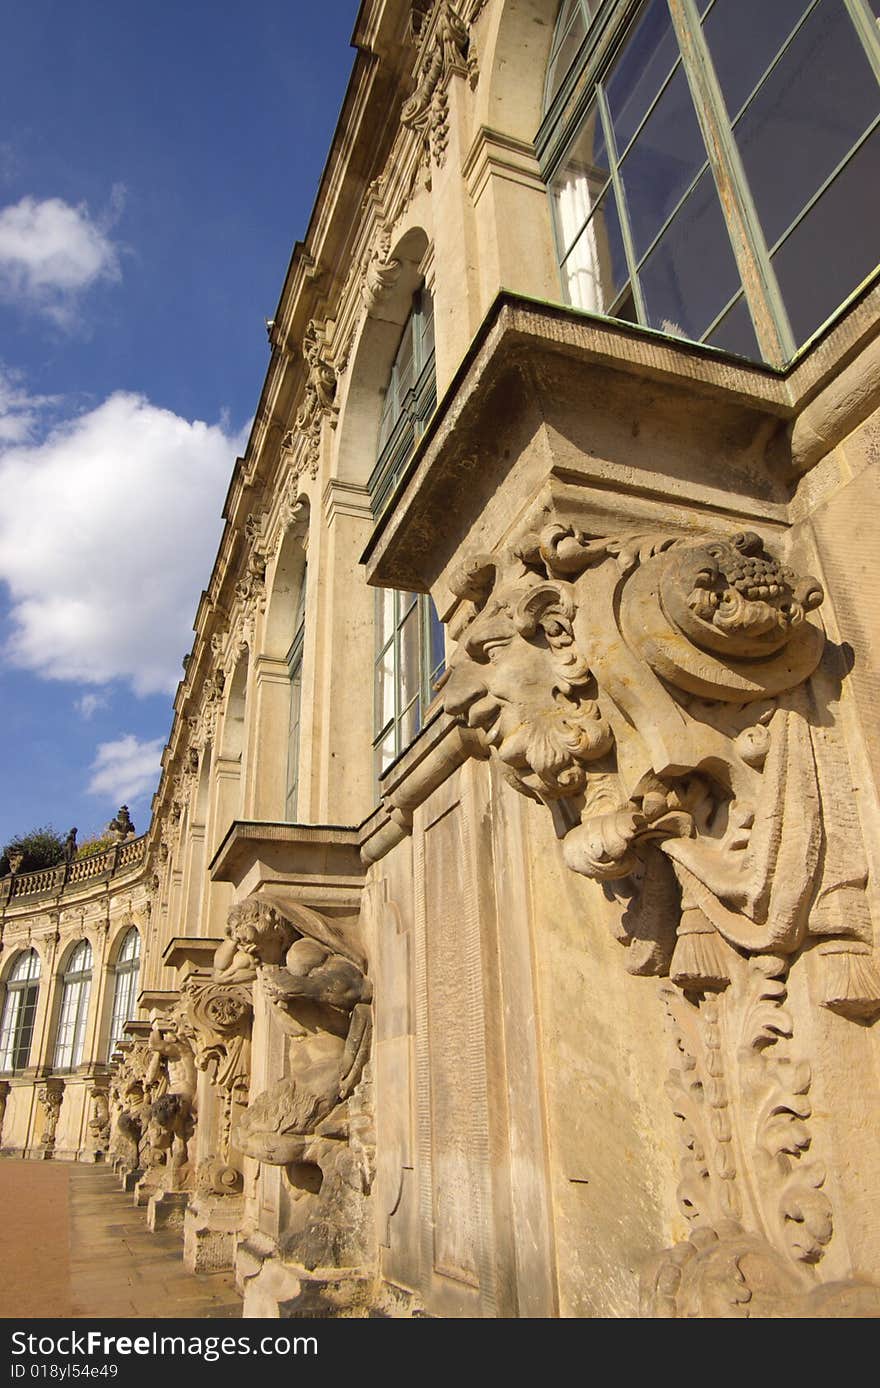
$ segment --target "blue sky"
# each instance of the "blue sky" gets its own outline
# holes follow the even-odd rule
[[[63,834],[75,823],[81,840],[100,829],[126,799],[138,830],[145,830],[183,656],[190,648],[196,603],[210,571],[220,532],[220,511],[234,457],[243,447],[269,358],[264,320],[274,313],[293,242],[303,236],[353,60],[350,42],[358,0],[311,6],[289,0],[251,0],[247,7],[216,0],[63,0],[30,0],[7,11],[0,63],[0,722],[3,734],[0,846],[15,833],[50,822]]]

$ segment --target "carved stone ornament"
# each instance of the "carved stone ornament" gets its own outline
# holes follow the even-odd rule
[[[421,60],[420,73],[415,90],[401,108],[401,124],[421,135],[426,152],[442,167],[448,142],[448,84],[452,75],[468,76],[469,27],[448,0],[440,0],[436,22],[420,26],[419,36],[425,28],[432,30]]]
[[[64,1081],[52,1079],[47,1081],[37,1088],[37,1099],[43,1110],[43,1127],[39,1145],[47,1152],[54,1150],[57,1126],[64,1095]]]
[[[364,1199],[372,1184],[372,1123],[364,1086],[370,1049],[372,988],[357,954],[327,920],[307,908],[297,907],[295,923],[264,903],[251,903],[234,921],[229,944],[242,947],[214,962],[232,979],[256,962],[256,982],[269,1006],[272,1025],[279,1029],[286,1041],[285,1077],[253,1099],[238,1126],[236,1140],[243,1153],[271,1166],[282,1166],[298,1195],[295,1220],[287,1234],[286,1253],[306,1267],[349,1265],[365,1233]]]
[[[387,226],[383,225],[378,228],[377,241],[364,263],[364,276],[361,288],[361,297],[369,315],[373,315],[387,298],[399,278],[403,262],[391,255],[391,232]]]
[[[110,1100],[107,1082],[92,1084],[89,1090],[90,1107],[89,1116],[89,1130],[91,1146],[96,1151],[106,1150],[110,1139]]]
[[[327,323],[310,320],[303,339],[302,350],[307,366],[305,393],[295,420],[293,432],[304,437],[307,445],[303,466],[307,463],[311,477],[316,478],[320,459],[320,443],[322,426],[325,419],[335,428],[338,412],[335,400],[337,385],[337,374],[331,361],[327,336]],[[287,435],[282,443],[282,450],[290,451],[291,436]]]
[[[865,891],[867,873],[859,836],[832,794],[845,779],[809,681],[821,661],[826,638],[809,616],[824,600],[821,586],[772,557],[756,534],[686,536],[655,532],[596,537],[555,522],[496,557],[476,556],[453,580],[454,591],[467,603],[445,681],[444,708],[467,724],[502,764],[507,782],[551,810],[567,867],[599,882],[624,905],[618,930],[632,973],[669,975],[665,996],[676,1049],[669,1089],[684,1138],[680,1207],[694,1228],[690,1241],[665,1251],[647,1275],[644,1308],[657,1315],[763,1315],[784,1304],[793,1315],[863,1314],[842,1308],[872,1300],[880,1308],[880,1291],[851,1281],[835,1293],[815,1275],[834,1228],[822,1163],[811,1154],[810,1065],[793,1051],[793,1018],[784,1006],[791,959],[818,938],[825,975],[823,1005],[860,1020],[878,1015],[880,992]]]
[[[144,1078],[144,1092],[149,1101],[146,1141],[148,1146],[146,1165],[153,1169],[156,1185],[168,1190],[179,1190],[189,1185],[192,1169],[189,1150],[195,1127],[196,1072],[193,1048],[189,1037],[185,1014],[178,1003],[178,1010],[169,1014],[152,1013],[151,1030],[147,1043],[150,1059]]]

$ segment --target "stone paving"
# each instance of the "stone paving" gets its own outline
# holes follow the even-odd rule
[[[153,1235],[146,1228],[145,1210],[133,1208],[132,1197],[122,1192],[111,1170],[103,1166],[68,1165],[4,1160],[0,1166],[0,1316],[7,1318],[240,1318],[241,1304],[231,1274],[189,1274],[182,1265],[182,1235],[168,1230]]]

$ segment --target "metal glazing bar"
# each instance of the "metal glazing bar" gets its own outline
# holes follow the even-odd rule
[[[880,82],[880,27],[866,0],[844,0],[845,7],[849,13],[876,77]]]
[[[629,279],[632,290],[638,322],[647,326],[647,316],[636,269],[636,258],[623,185],[618,165],[614,132],[602,83],[597,84],[596,97],[601,119],[603,124],[611,172],[611,180],[614,188]]]
[[[733,127],[739,120],[761,88],[782,59],[801,29],[811,16],[822,0],[813,0],[783,42],[772,60],[763,72],[735,114],[730,115],[730,123]]]
[[[877,129],[880,124],[880,112],[875,118],[845,156],[823,182],[798,215],[769,250],[772,257],[808,214],[824,193],[835,180],[869,138]]]
[[[776,366],[783,366],[794,355],[795,343],[787,315],[769,259],[767,247],[730,126],[720,89],[693,0],[667,0],[722,208],[761,351],[768,362]]]

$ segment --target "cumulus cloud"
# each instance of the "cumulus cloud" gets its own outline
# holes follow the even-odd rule
[[[31,395],[25,386],[23,374],[0,365],[0,449],[10,444],[26,442],[30,440],[39,422],[45,418],[46,411],[58,403],[58,397]]]
[[[0,294],[5,300],[40,311],[61,326],[71,326],[80,295],[100,281],[117,280],[121,277],[118,249],[108,234],[120,211],[123,191],[118,187],[114,192],[108,213],[94,219],[85,204],[74,206],[59,198],[49,198],[41,201],[29,196],[0,210]]]
[[[127,734],[116,740],[99,744],[91,769],[92,775],[87,788],[89,792],[106,797],[115,804],[133,803],[142,795],[155,789],[158,783],[161,755],[164,743],[162,739],[142,740],[132,734]]]
[[[15,664],[49,678],[96,686],[118,679],[127,681],[138,695],[173,691],[181,675],[181,659],[192,643],[192,624],[199,593],[207,581],[221,530],[220,511],[234,456],[245,435],[231,436],[226,425],[186,420],[136,394],[116,393],[96,408],[52,429],[42,441],[0,449],[0,578],[9,586],[12,630],[7,654]]]
[[[108,706],[109,701],[107,695],[92,693],[86,693],[74,702],[74,708],[84,720],[89,721],[96,712]]]

